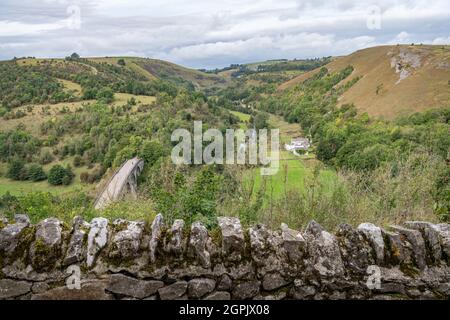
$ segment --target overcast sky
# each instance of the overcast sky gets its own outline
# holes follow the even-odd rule
[[[450,0],[379,0],[369,1],[330,0],[155,0],[0,0],[0,60],[24,56],[49,57],[64,57],[75,51],[84,56],[108,56],[127,55],[157,58],[196,68],[210,68],[227,66],[232,63],[241,63],[280,58],[307,58],[347,54],[362,48],[381,44],[416,43],[450,44]]]

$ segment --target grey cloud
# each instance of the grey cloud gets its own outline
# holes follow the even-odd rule
[[[439,41],[448,43],[450,26],[450,3],[445,0],[434,0],[426,2],[421,0],[398,1],[394,0],[364,1],[337,0],[333,1],[265,1],[255,2],[248,0],[224,0],[219,3],[203,0],[189,2],[180,0],[162,1],[133,0],[126,3],[117,0],[75,1],[63,0],[25,1],[0,0],[0,48],[0,59],[9,59],[16,56],[62,57],[74,51],[86,56],[115,55],[142,55],[165,59],[192,67],[216,67],[264,59],[324,56],[343,54],[368,46],[392,43],[402,40],[412,42],[435,43]],[[72,31],[64,24],[68,16],[66,7],[76,4],[81,10],[81,29]],[[374,4],[378,5],[382,13],[382,30],[369,30],[366,25],[368,10]]]

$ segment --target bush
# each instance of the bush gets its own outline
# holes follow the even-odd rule
[[[70,167],[65,168],[60,165],[54,165],[50,170],[48,176],[48,182],[53,185],[69,185],[72,181],[74,177],[74,175]]]
[[[41,166],[37,164],[32,164],[28,167],[27,172],[27,178],[32,181],[36,182],[45,180],[47,177],[42,167],[43,166]]]
[[[82,183],[88,184],[92,184],[96,182],[100,181],[103,176],[105,172],[105,170],[102,166],[95,169],[90,173],[86,171],[87,172],[82,172],[80,175],[80,179]]]
[[[85,184],[88,183],[89,183],[89,176],[90,178],[89,172],[82,172],[80,175],[80,181]]]
[[[77,155],[74,157],[73,164],[75,167],[79,167],[83,165],[83,160],[81,156]]]
[[[125,66],[126,65],[125,60],[121,58],[121,59],[118,60],[117,63],[122,66]]]
[[[103,88],[97,93],[96,98],[101,101],[108,104],[114,101],[114,93],[110,88],[106,87],[104,88]]]
[[[41,156],[39,160],[39,162],[42,166],[43,165],[51,163],[54,159],[54,156],[47,150]]]
[[[13,180],[26,180],[27,178],[27,174],[24,161],[19,159],[15,159],[10,163],[8,168],[7,177]]]
[[[143,159],[145,163],[146,166],[150,167],[161,157],[165,155],[165,151],[163,147],[160,143],[152,141],[145,141],[142,145],[139,153],[139,157]]]

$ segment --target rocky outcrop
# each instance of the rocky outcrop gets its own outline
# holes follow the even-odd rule
[[[334,235],[313,220],[302,233],[282,223],[279,230],[271,230],[261,224],[245,229],[237,218],[219,217],[217,229],[209,231],[198,221],[189,226],[181,219],[166,226],[162,215],[158,215],[150,226],[140,222],[121,220],[109,221],[103,218],[95,218],[89,224],[77,216],[70,227],[52,217],[33,226],[27,217],[22,215],[11,221],[2,218],[0,226],[0,299],[146,299],[150,300],[197,299],[213,300],[250,299],[272,300],[287,299],[450,299],[450,225],[416,221],[408,222],[401,226],[382,228],[366,222],[355,228],[346,224],[340,226]]]

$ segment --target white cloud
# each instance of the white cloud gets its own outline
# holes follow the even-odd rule
[[[0,37],[7,37],[29,35],[37,35],[51,31],[62,29],[67,27],[67,21],[59,21],[54,23],[36,24],[31,24],[13,21],[0,21]]]
[[[41,56],[64,56],[74,51],[89,56],[131,54],[162,58],[193,67],[214,67],[261,59],[323,56],[346,54],[358,49],[379,44],[410,42],[421,43],[449,43],[450,17],[450,2],[446,0],[369,0],[365,1],[339,0],[330,1],[302,0],[223,0],[219,1],[203,0],[126,0],[47,0],[38,2],[33,0],[2,0],[2,7],[0,14],[0,60],[23,55]],[[74,30],[67,27],[67,7],[75,4],[81,9],[82,29]],[[368,30],[367,25],[369,10],[374,4],[380,8],[381,30]]]
[[[432,42],[432,44],[436,45],[449,44],[450,44],[450,36],[446,37],[441,37],[435,38]]]
[[[393,44],[403,44],[409,41],[410,37],[409,33],[404,31],[402,31],[390,42]]]

